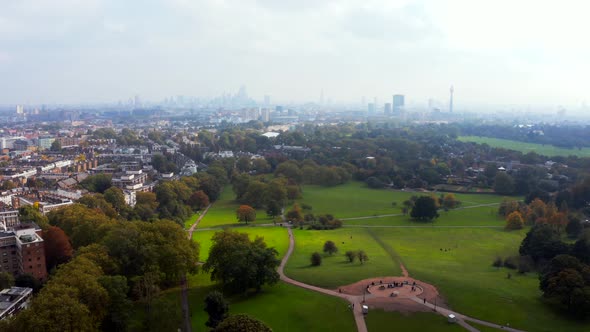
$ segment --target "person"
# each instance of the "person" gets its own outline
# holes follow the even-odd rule
[[[426,303],[426,299],[424,297],[423,301],[425,305]]]
[[[341,289],[339,287],[339,293],[342,293]]]

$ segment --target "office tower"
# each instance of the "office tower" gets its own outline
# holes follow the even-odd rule
[[[393,112],[397,114],[401,113],[402,109],[404,108],[405,102],[405,96],[403,95],[393,95]]]
[[[392,104],[390,103],[385,103],[384,106],[384,113],[387,115],[391,115],[392,111]]]
[[[453,111],[453,97],[454,89],[452,85],[450,88],[450,95],[449,108],[449,112],[452,113]]]
[[[17,105],[16,108],[16,113],[20,115],[24,114],[24,106],[22,105]]]
[[[270,95],[265,95],[264,98],[264,104],[266,107],[270,106]]]
[[[368,106],[368,113],[372,114],[376,113],[375,112],[376,105],[373,103],[369,103]]]

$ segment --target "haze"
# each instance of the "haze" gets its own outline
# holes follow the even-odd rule
[[[137,93],[147,100],[160,100],[170,95],[215,96],[225,92],[234,92],[244,83],[251,96],[259,100],[268,94],[274,100],[297,101],[317,101],[323,88],[325,96],[335,101],[360,101],[360,97],[388,99],[395,93],[405,94],[409,100],[447,99],[450,84],[454,85],[457,103],[579,105],[589,98],[590,46],[587,42],[589,4],[584,1],[355,1],[274,1],[268,0],[212,1],[153,0],[147,1],[88,0],[16,1],[0,0],[0,104],[21,103],[80,103],[125,100]]]

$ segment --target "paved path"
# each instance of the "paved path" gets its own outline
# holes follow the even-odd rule
[[[191,226],[188,230],[189,235],[188,236],[189,240],[192,239],[192,235],[198,225],[204,216],[205,216],[209,209],[212,205],[210,203],[203,211],[199,217]]]
[[[359,332],[367,332],[367,328],[364,320],[364,316],[362,312],[362,296],[357,296],[344,294],[331,290],[318,287],[300,282],[287,277],[284,273],[284,268],[294,249],[294,245],[295,243],[293,234],[291,228],[288,228],[289,242],[289,247],[287,252],[283,258],[279,267],[278,270],[281,280],[287,283],[324,294],[341,298],[350,302],[353,307],[355,321]]]

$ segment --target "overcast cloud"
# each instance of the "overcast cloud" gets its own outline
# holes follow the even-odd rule
[[[259,100],[267,93],[275,100],[288,101],[318,100],[321,90],[335,101],[359,101],[361,97],[387,99],[394,93],[404,93],[409,100],[424,101],[431,97],[446,101],[450,84],[454,84],[457,103],[579,105],[590,97],[590,46],[588,42],[590,2],[584,1],[478,1],[468,0],[424,1],[364,0],[360,1],[278,0],[151,0],[133,1],[111,0],[0,0],[0,103],[69,103],[125,100],[136,93],[146,100],[160,100],[170,95],[214,96],[224,92],[234,92],[243,84],[247,85],[249,94]]]

